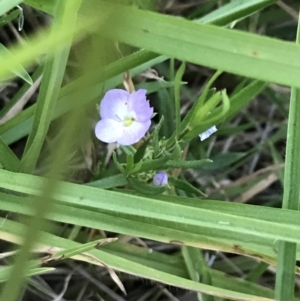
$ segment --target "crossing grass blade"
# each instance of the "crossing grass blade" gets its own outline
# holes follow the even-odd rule
[[[99,227],[107,228],[113,219],[116,226],[119,217],[122,219],[126,215],[129,220],[133,218],[137,221],[146,218],[151,218],[159,225],[171,223],[178,230],[182,227],[189,227],[187,231],[194,233],[200,233],[198,227],[214,232],[214,236],[220,238],[224,237],[235,238],[239,235],[240,239],[243,237],[253,237],[250,242],[258,238],[263,247],[266,242],[274,248],[274,240],[284,239],[293,242],[300,242],[297,219],[299,219],[299,212],[287,211],[282,216],[282,210],[273,208],[263,208],[265,214],[270,217],[279,216],[270,221],[268,217],[263,218],[261,213],[261,207],[254,208],[242,204],[245,213],[249,212],[247,217],[242,214],[236,215],[233,210],[225,213],[219,208],[215,210],[209,209],[205,209],[188,205],[188,199],[173,198],[173,204],[169,201],[164,201],[132,195],[128,195],[124,203],[124,194],[117,192],[104,190],[86,186],[62,182],[54,182],[57,188],[52,197],[75,213],[75,207],[90,208],[94,208],[95,212],[108,212],[107,223],[100,225],[104,219],[105,215],[101,218],[95,216],[95,220],[99,220]],[[41,194],[42,190],[45,185],[50,185],[52,182],[41,177],[13,173],[6,171],[0,170],[1,187],[7,189],[22,193],[31,194],[37,196]],[[236,247],[231,249],[237,253],[240,247]],[[289,220],[284,219],[286,215],[290,216]],[[121,227],[114,232],[123,231]],[[90,227],[95,227],[88,220]],[[140,236],[145,234],[139,230]],[[185,200],[186,204],[179,204]],[[253,252],[251,256],[256,256]]]
[[[17,5],[21,3],[23,1],[21,0],[2,0],[0,3],[0,16],[4,15],[6,13]]]
[[[246,301],[270,301],[274,299],[242,293],[232,291],[208,285],[197,283],[193,281],[151,268],[143,265],[101,250],[95,250],[95,249],[88,252],[105,265],[123,272],[126,272],[137,276],[154,280],[162,281],[166,284],[204,293],[233,300]],[[54,246],[65,249],[78,248],[81,244],[46,233],[42,234],[42,243],[46,242]],[[23,226],[11,221],[7,221],[4,230],[19,236],[22,232]]]
[[[142,47],[151,51],[170,56],[182,60],[244,76],[285,85],[300,87],[298,79],[300,75],[300,64],[299,60],[300,46],[295,44],[244,32],[201,24],[196,24],[190,21],[151,12],[137,10],[126,6],[121,6],[99,1],[100,12],[110,16],[109,20],[114,20],[113,26],[108,22],[103,25],[103,32],[106,36],[137,47]]]
[[[287,140],[284,179],[284,190],[282,208],[286,209],[297,210],[299,213],[300,203],[300,192],[298,184],[300,180],[300,163],[299,159],[300,145],[300,120],[299,116],[300,106],[300,89],[295,88],[293,87],[291,92],[289,113],[287,135]],[[294,298],[295,282],[295,278],[294,267],[296,259],[297,245],[284,240],[279,242],[278,257],[278,266],[276,275],[275,296],[276,300],[291,300]],[[300,45],[300,18],[299,16],[297,35],[296,40],[296,44]]]

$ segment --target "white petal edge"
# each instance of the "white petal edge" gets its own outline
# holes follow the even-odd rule
[[[102,119],[96,124],[95,129],[95,134],[98,139],[106,143],[111,143],[115,142],[122,137],[122,136],[124,132],[124,128],[123,123],[110,119]]]
[[[213,126],[204,132],[200,134],[199,135],[201,141],[203,141],[208,138],[214,133],[218,130],[217,129],[216,126]]]
[[[124,118],[128,113],[128,106],[130,95],[127,91],[120,89],[114,89],[107,91],[102,100],[100,104],[100,115],[102,119],[112,119],[116,121],[120,121],[125,119]]]
[[[123,145],[131,145],[136,143],[141,140],[149,129],[151,124],[151,122],[150,120],[144,123],[134,122],[130,126],[126,127],[125,128],[123,135],[117,141],[118,144]]]

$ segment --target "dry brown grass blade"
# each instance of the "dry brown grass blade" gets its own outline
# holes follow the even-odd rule
[[[254,196],[263,191],[272,184],[278,180],[278,178],[277,174],[273,173],[270,174],[261,180],[249,189],[243,193],[238,197],[234,199],[234,202],[243,203],[245,203],[254,197]]]

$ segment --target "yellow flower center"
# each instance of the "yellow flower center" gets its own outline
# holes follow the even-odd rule
[[[128,127],[129,126],[135,121],[134,118],[130,117],[126,117],[128,118],[125,118],[124,122],[124,126]]]

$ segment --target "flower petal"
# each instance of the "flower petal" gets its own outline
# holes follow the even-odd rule
[[[98,139],[102,141],[107,143],[111,143],[115,142],[122,137],[124,130],[123,124],[112,119],[101,119],[96,125],[95,130],[95,134]]]
[[[151,123],[151,122],[149,119],[147,122],[143,123],[138,122],[134,122],[129,126],[127,128],[126,126],[123,135],[116,141],[121,145],[131,145],[136,143],[143,138],[150,127]]]
[[[120,89],[113,89],[106,92],[106,93],[100,104],[100,115],[102,119],[108,118],[112,119],[116,121],[123,121],[125,116],[128,114],[128,106],[130,95],[127,91]]]
[[[214,133],[218,130],[217,129],[216,126],[213,126],[204,132],[200,134],[199,135],[201,141],[203,141],[208,138]]]
[[[129,106],[129,110],[130,110],[134,111],[137,117],[137,121],[143,123],[151,119],[151,117],[153,113],[153,109],[154,108],[150,107],[149,101],[146,98],[146,96],[147,90],[143,89],[139,89],[139,90],[130,94]]]

